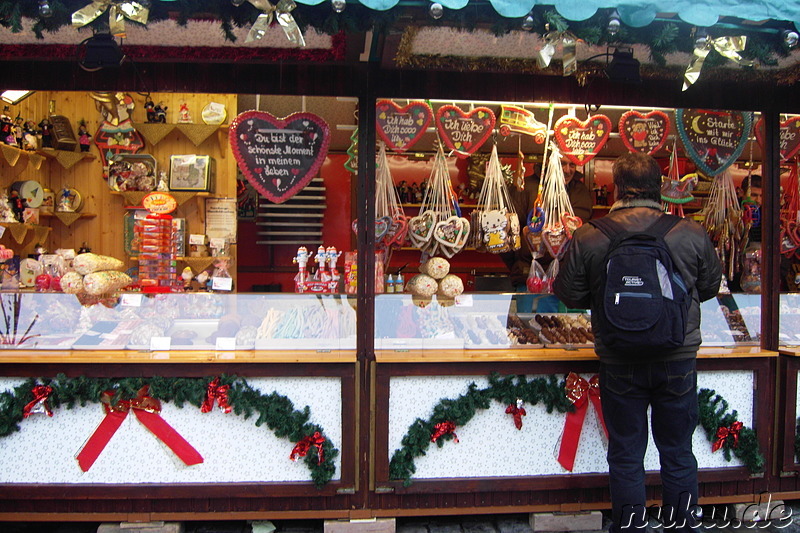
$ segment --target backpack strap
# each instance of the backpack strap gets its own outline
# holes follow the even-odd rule
[[[647,231],[663,238],[682,218],[674,215],[664,214],[657,219],[647,230]]]
[[[605,216],[597,219],[592,219],[587,222],[599,230],[611,240],[613,241],[616,235],[626,232],[626,228],[617,222]]]

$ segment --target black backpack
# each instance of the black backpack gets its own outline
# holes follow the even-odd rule
[[[671,215],[663,215],[644,231],[629,231],[618,223],[606,217],[588,221],[611,240],[604,262],[605,268],[601,280],[603,289],[602,305],[592,311],[597,315],[593,325],[596,334],[609,349],[623,353],[651,350],[668,350],[684,345],[687,317],[691,300],[684,281],[675,267],[664,237],[681,218]]]

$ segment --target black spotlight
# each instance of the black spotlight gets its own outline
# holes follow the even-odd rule
[[[125,56],[120,47],[111,34],[97,34],[80,43],[78,47],[78,60],[80,67],[87,71],[96,71],[107,68],[119,67],[125,58]]]
[[[633,50],[630,48],[625,49],[615,48],[613,54],[611,54],[612,59],[605,70],[607,76],[610,80],[627,83],[641,83],[640,68],[640,62],[633,57]]]

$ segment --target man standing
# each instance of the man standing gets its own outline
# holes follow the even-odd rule
[[[613,526],[610,532],[642,531],[645,526],[645,472],[643,462],[648,440],[647,409],[651,408],[652,432],[660,457],[663,500],[661,519],[672,531],[683,532],[696,531],[697,521],[693,510],[698,500],[697,463],[692,451],[692,436],[698,421],[698,406],[696,390],[696,355],[701,342],[700,325],[700,302],[716,296],[721,278],[721,266],[709,237],[701,226],[690,220],[681,219],[664,236],[674,266],[683,279],[690,301],[686,319],[685,337],[682,346],[658,350],[646,349],[622,352],[610,348],[596,326],[603,305],[606,256],[611,241],[604,232],[590,224],[579,227],[564,251],[559,274],[554,285],[554,293],[570,308],[591,308],[596,353],[600,359],[600,385],[603,414],[609,435],[608,454]],[[630,232],[644,231],[663,215],[660,199],[661,171],[653,157],[640,153],[628,153],[618,158],[613,167],[616,201],[607,216]]]

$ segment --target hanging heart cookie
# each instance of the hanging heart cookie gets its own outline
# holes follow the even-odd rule
[[[283,203],[305,187],[317,173],[326,157],[330,138],[328,124],[320,117],[310,113],[295,113],[280,120],[264,111],[247,111],[240,114],[233,120],[229,129],[229,142],[240,170],[258,192],[274,203]]]
[[[456,157],[465,158],[477,151],[491,135],[494,129],[496,119],[492,110],[485,107],[477,107],[466,113],[456,106],[452,105],[443,105],[436,111],[436,126],[445,145],[455,152]]]
[[[414,101],[401,108],[391,100],[386,99],[376,102],[376,121],[377,133],[386,143],[389,148],[397,152],[404,152],[419,140],[426,131],[433,115],[432,110],[427,103],[420,101]]]
[[[654,111],[644,114],[632,110],[623,114],[620,118],[618,128],[623,143],[631,152],[639,152],[652,155],[662,148],[667,139],[670,129],[670,119],[664,112]]]
[[[598,114],[591,117],[585,121],[581,121],[574,117],[565,115],[554,124],[554,134],[556,142],[563,155],[576,164],[582,166],[595,157],[608,140],[612,127],[610,120],[607,116]]]
[[[782,161],[788,160],[794,157],[800,150],[800,116],[796,116],[780,122],[779,127],[780,149],[780,156]],[[764,150],[764,119],[763,116],[756,122],[755,129],[755,137],[760,147]]]
[[[405,243],[408,230],[408,218],[404,215],[396,214],[391,218],[391,222],[383,240],[384,246],[388,247],[391,246],[402,247]]]
[[[710,177],[718,175],[735,162],[744,149],[752,127],[752,113],[748,112],[699,109],[676,109],[676,127],[687,154],[702,173]]]
[[[561,250],[568,240],[568,236],[564,228],[561,224],[554,226],[545,228],[542,232],[542,239],[548,252],[550,253],[553,258],[557,258],[559,255]]]
[[[418,248],[422,248],[427,243],[431,240],[432,235],[436,218],[434,212],[427,210],[417,216],[411,218],[408,222],[408,236],[412,245]]]
[[[577,229],[582,226],[583,221],[578,217],[569,215],[565,213],[561,215],[561,222],[567,234],[567,238],[571,238],[573,233]]]
[[[447,257],[451,257],[463,248],[469,236],[470,230],[470,223],[466,218],[453,216],[445,220],[437,223],[434,230],[434,238],[440,245],[440,249]]]

